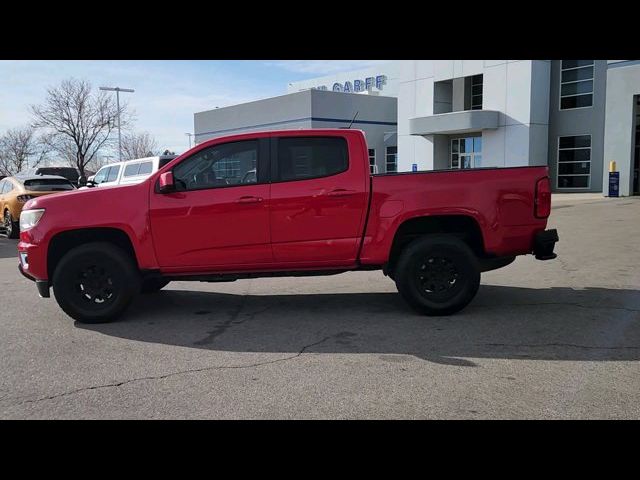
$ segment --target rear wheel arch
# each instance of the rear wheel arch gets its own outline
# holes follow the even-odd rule
[[[484,238],[478,221],[471,215],[455,214],[453,215],[439,215],[414,217],[406,220],[397,228],[391,248],[388,262],[384,267],[385,274],[392,276],[400,256],[405,248],[414,240],[425,235],[447,234],[457,237],[470,247],[476,257],[481,258],[485,256]]]
[[[431,315],[450,315],[462,309],[473,300],[478,290],[481,276],[480,266],[476,256],[467,243],[455,236],[446,234],[425,235],[414,240],[402,251],[397,263],[395,282],[400,294],[414,310],[422,314]]]
[[[137,269],[139,268],[134,245],[129,235],[122,229],[110,227],[98,227],[96,228],[88,228],[68,230],[60,232],[53,236],[49,242],[47,253],[47,268],[48,278],[52,279],[56,268],[63,256],[73,248],[86,244],[96,242],[103,242],[113,244],[125,252],[132,260]]]

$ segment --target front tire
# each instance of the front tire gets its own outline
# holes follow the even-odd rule
[[[12,239],[18,238],[19,234],[19,223],[12,220],[12,216],[8,209],[4,213],[3,226],[5,230],[6,237]]]
[[[115,245],[104,242],[93,242],[71,249],[59,262],[53,275],[53,288],[56,301],[65,313],[79,322],[92,324],[109,322],[115,320],[124,312],[140,289],[141,284],[139,272],[130,256]]]
[[[399,257],[395,270],[395,281],[399,292],[406,302],[419,313],[432,316],[450,315],[459,311],[471,302],[478,290],[481,276],[477,258],[469,246],[459,239],[449,235],[428,235],[415,240],[406,247]]]

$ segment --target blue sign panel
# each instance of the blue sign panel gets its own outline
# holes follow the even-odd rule
[[[611,197],[619,197],[619,172],[609,172],[609,191],[608,196]]]
[[[415,162],[413,165],[412,163],[412,172],[417,172],[418,170],[418,166]]]

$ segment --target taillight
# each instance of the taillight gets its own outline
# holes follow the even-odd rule
[[[534,204],[535,203],[534,215],[538,218],[546,218],[550,215],[551,205],[551,192],[550,181],[548,177],[545,177],[538,180],[536,184]]]
[[[23,203],[35,198],[34,196],[30,195],[18,195],[17,198],[18,201]]]

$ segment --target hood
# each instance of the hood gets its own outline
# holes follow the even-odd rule
[[[130,189],[134,187],[142,187],[145,182],[138,184],[120,185],[100,187],[96,187],[85,189],[78,189],[61,192],[50,192],[45,195],[39,196],[28,201],[23,205],[23,210],[45,208],[59,204],[74,204],[79,202],[83,204],[101,203],[110,197],[114,198],[118,198],[118,192],[124,189]]]

